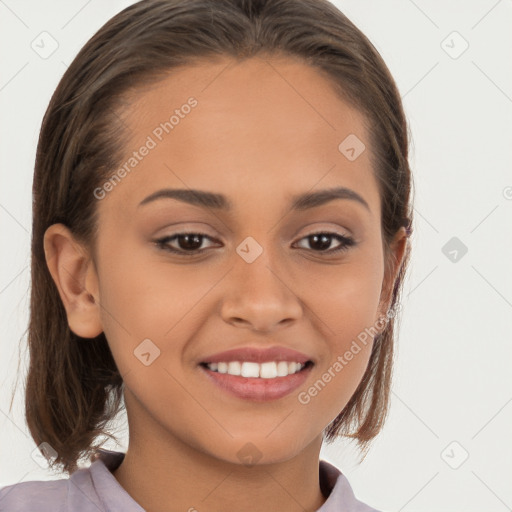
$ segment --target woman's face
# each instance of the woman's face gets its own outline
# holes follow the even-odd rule
[[[384,276],[384,264],[378,187],[370,163],[369,144],[361,115],[338,98],[324,77],[311,68],[291,60],[254,58],[238,64],[230,60],[181,69],[138,95],[125,121],[133,135],[115,181],[96,190],[99,224],[94,280],[90,291],[99,302],[98,316],[125,384],[125,397],[130,425],[130,442],[161,443],[162,436],[222,460],[237,463],[250,459],[261,464],[289,459],[320,438],[323,429],[341,412],[356,389],[366,369],[372,347],[371,327],[383,327],[379,305]],[[300,352],[310,362],[298,375],[268,378],[232,376],[204,367],[220,352],[245,348],[263,349],[279,347]],[[263,359],[266,375],[301,357],[276,353]],[[350,194],[327,200],[325,196],[296,203],[297,198],[340,187],[351,190]],[[183,190],[181,199],[172,193],[153,196],[160,191]],[[252,362],[243,372],[261,369]],[[250,358],[249,354],[235,356],[242,363]],[[183,231],[192,235],[172,238]],[[161,433],[158,441],[148,433]],[[236,373],[236,362],[227,369]],[[216,369],[225,370],[221,360]]]

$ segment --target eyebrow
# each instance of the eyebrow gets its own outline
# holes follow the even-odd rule
[[[220,210],[231,211],[233,208],[233,203],[223,194],[215,193],[193,189],[161,189],[149,195],[139,203],[139,207],[160,199],[168,198],[173,199],[193,205]],[[334,200],[351,200],[357,202],[365,207],[371,213],[370,207],[364,198],[353,190],[345,187],[337,187],[328,189],[296,195],[291,198],[291,210],[301,211],[320,206]]]

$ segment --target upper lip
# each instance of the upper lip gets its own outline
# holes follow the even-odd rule
[[[202,363],[212,363],[236,361],[244,361],[261,363],[275,361],[280,361],[297,362],[304,364],[308,361],[312,361],[311,358],[304,354],[295,350],[281,346],[274,346],[269,348],[249,347],[241,347],[218,353],[208,356],[202,360]]]

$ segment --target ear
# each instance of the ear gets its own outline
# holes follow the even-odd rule
[[[53,224],[46,231],[44,237],[44,248],[47,266],[56,285],[67,314],[69,328],[77,335],[86,338],[93,338],[99,335],[103,330],[101,322],[98,289],[98,277],[92,259],[85,248],[75,238],[69,229],[63,224]]]
[[[391,244],[390,253],[385,264],[385,271],[378,311],[378,315],[375,322],[378,323],[378,318],[386,317],[386,325],[388,318],[388,312],[391,304],[393,291],[398,274],[404,258],[408,240],[407,233],[405,227],[401,227],[395,236]]]

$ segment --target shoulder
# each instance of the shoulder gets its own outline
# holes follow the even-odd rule
[[[55,512],[102,512],[104,508],[95,490],[91,477],[89,468],[83,468],[76,471],[68,478],[44,481],[25,481],[0,488],[0,512]]]
[[[336,512],[344,510],[352,512],[382,512],[362,502],[357,499],[349,482],[345,475],[335,466],[324,460],[320,460],[320,477],[329,495],[325,503],[317,512]]]
[[[10,485],[0,488],[0,511],[19,512],[27,512],[37,510],[40,512],[60,512],[67,501],[68,481],[67,479],[60,480],[40,481],[28,481]]]

